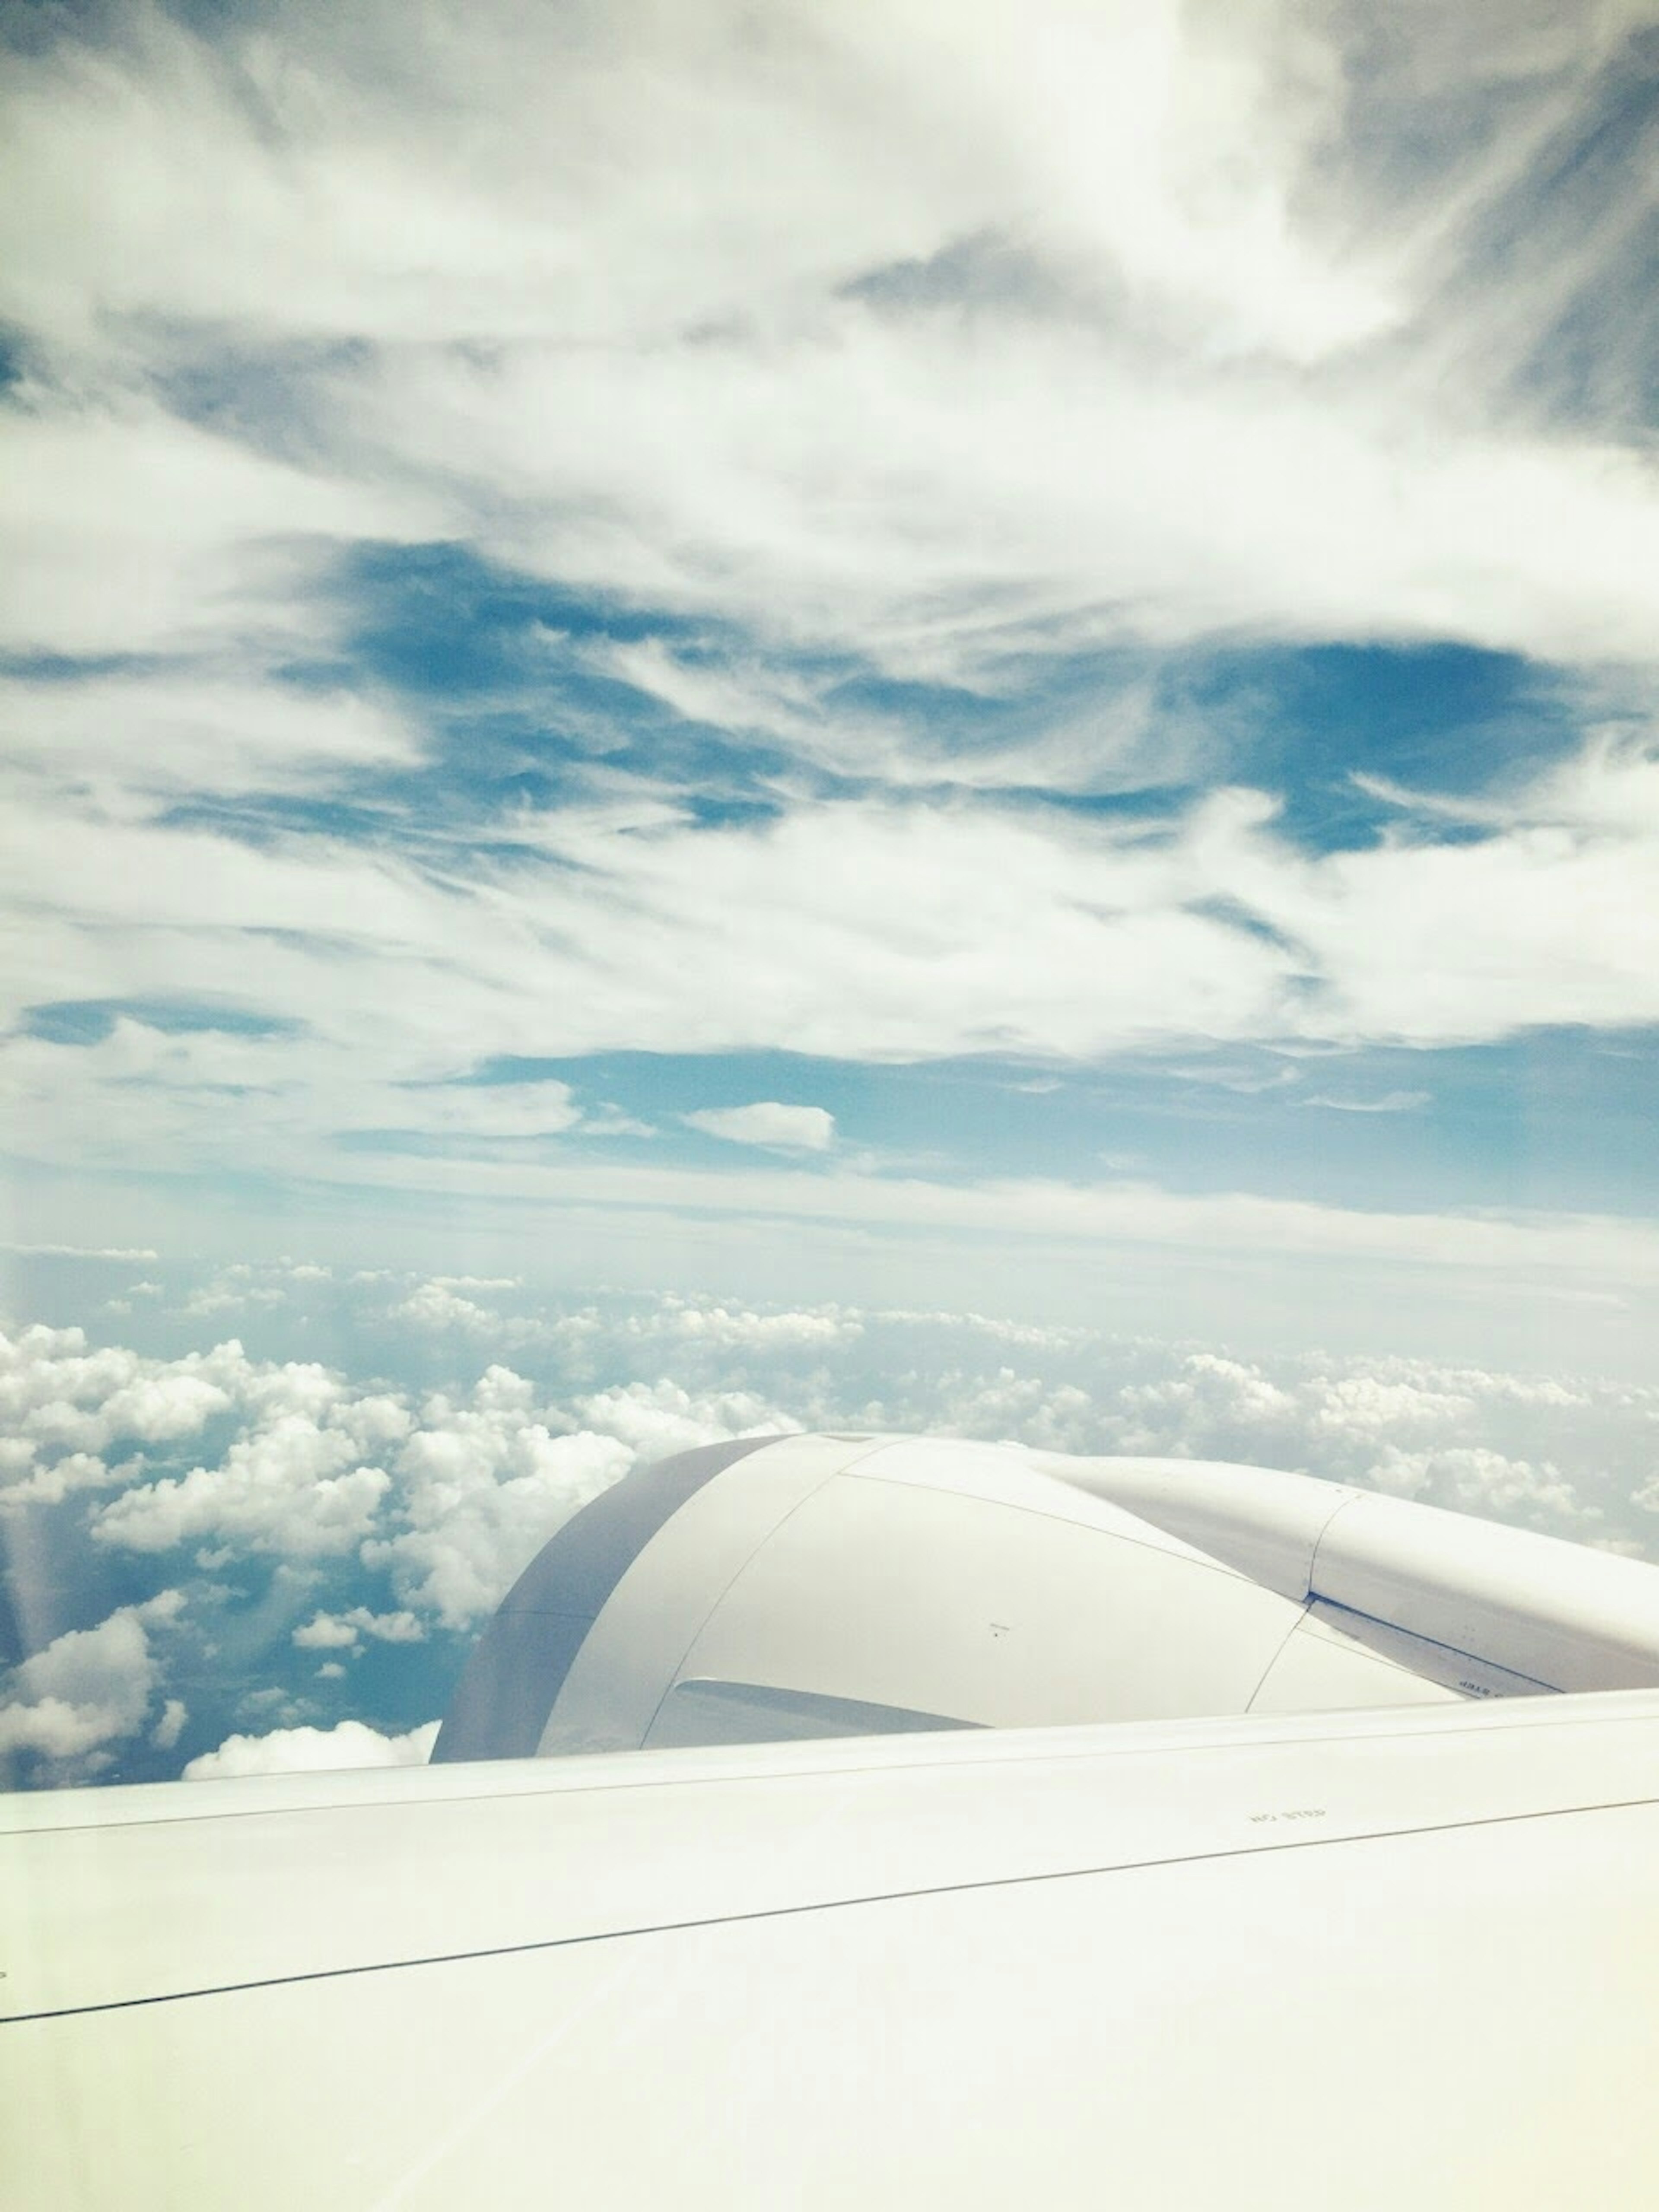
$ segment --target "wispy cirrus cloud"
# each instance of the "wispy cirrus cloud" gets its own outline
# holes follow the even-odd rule
[[[1650,653],[1654,519],[1644,468],[1588,391],[1573,424],[1528,422],[1518,397],[1538,345],[1630,261],[1645,187],[1616,196],[1586,152],[1622,129],[1650,53],[1641,6],[1600,9],[1566,40],[1540,31],[1501,66],[1419,11],[1391,42],[1343,13],[1042,9],[1016,41],[986,11],[890,10],[878,41],[838,10],[794,4],[755,41],[739,10],[713,5],[626,31],[592,13],[539,24],[487,7],[459,18],[360,10],[349,39],[318,9],[286,7],[207,40],[149,9],[97,46],[49,40],[11,71],[7,310],[53,362],[121,394],[120,416],[65,409],[46,383],[22,433],[21,485],[90,488],[89,540],[106,558],[119,517],[146,580],[97,603],[189,635],[204,596],[188,570],[157,568],[139,482],[167,490],[173,543],[228,549],[332,535],[465,534],[514,565],[647,604],[736,615],[766,636],[836,638],[896,667],[986,670],[1062,624],[1167,638],[1251,623],[1322,635],[1441,633],[1571,657]],[[1569,261],[1515,244],[1557,209],[1577,234]],[[1416,118],[1431,106],[1458,123],[1428,158]],[[88,146],[104,189],[87,204]],[[741,175],[726,156],[741,118]]]
[[[1311,1107],[1360,1114],[1386,1114],[1413,1111],[1429,1103],[1430,1095],[1427,1091],[1393,1091],[1371,1097],[1345,1097],[1321,1094],[1307,1097],[1304,1103]]]
[[[1440,1221],[1491,1199],[1513,1122],[1559,1129],[1538,1212],[1598,1217],[1613,1204],[1585,1163],[1626,1158],[1616,1205],[1652,1210],[1635,1149],[1586,1144],[1591,1080],[1564,1122],[1486,1086],[1468,1055],[1583,1036],[1642,1054],[1659,1018],[1652,373],[1643,236],[1654,210],[1655,23],[1641,0],[1518,10],[1498,51],[1474,10],[1037,6],[1012,36],[999,10],[907,0],[872,26],[823,0],[752,12],[712,0],[623,24],[605,11],[273,5],[213,13],[159,6],[9,16],[0,128],[3,632],[6,1142],[53,1176],[262,1176],[334,1190],[629,1189],[640,1202],[761,1218],[736,1145],[721,1190],[690,1150],[734,1098],[834,1121],[794,1150],[868,1222],[930,1156],[914,1215],[1090,1181],[1089,1162],[1146,1155],[1122,1087],[1212,1056],[1182,1159],[1159,1158],[1167,1223],[1203,1194]],[[585,1064],[609,1055],[708,1060],[701,1091],[617,1086]],[[947,1113],[865,1086],[846,1073],[961,1063]],[[1056,1079],[1050,1155],[1030,1118],[994,1133],[994,1085]],[[750,1080],[736,1059],[783,1049],[836,1067],[848,1093]],[[662,1171],[593,1176],[647,1132]],[[1345,1146],[1362,1127],[1376,1149],[1369,1192]],[[1320,1106],[1285,1144],[1272,1104]],[[1226,1147],[1258,1098],[1254,1152]]]

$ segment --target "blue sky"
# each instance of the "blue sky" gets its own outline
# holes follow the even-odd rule
[[[1316,1352],[1641,1379],[1659,1319],[1659,1223],[1651,1135],[1659,1063],[1659,523],[1652,243],[1659,164],[1659,11],[1644,0],[1514,6],[1500,42],[1473,6],[951,4],[601,7],[0,5],[0,773],[3,1316],[121,1338],[120,1289],[53,1305],[52,1253],[141,1249],[186,1271],[297,1265],[508,1279],[544,1298],[707,1297],[763,1310],[958,1310],[1304,1359]],[[342,1307],[307,1355],[358,1372],[359,1334]]]

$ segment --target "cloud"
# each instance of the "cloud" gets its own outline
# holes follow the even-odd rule
[[[785,1433],[798,1425],[750,1391],[691,1392],[665,1378],[658,1382],[620,1385],[577,1401],[577,1410],[585,1425],[599,1434],[620,1438],[643,1463],[710,1442],[750,1434]]]
[[[630,1454],[618,1440],[590,1433],[555,1435],[537,1411],[533,1385],[502,1366],[488,1368],[465,1401],[434,1394],[422,1407],[420,1423],[401,1449],[392,1534],[377,1534],[362,1546],[363,1562],[388,1574],[404,1606],[436,1613],[445,1626],[465,1626],[492,1609],[544,1538],[563,1519],[627,1469]]]
[[[1493,1520],[1517,1521],[1587,1540],[1601,1515],[1594,1509],[1586,1510],[1574,1487],[1552,1464],[1540,1465],[1480,1446],[1462,1445],[1411,1452],[1385,1447],[1370,1472],[1374,1486],[1387,1493],[1428,1501]]]
[[[862,1334],[863,1324],[858,1316],[833,1309],[763,1312],[730,1307],[714,1301],[687,1301],[670,1296],[646,1324],[653,1331],[708,1346],[763,1352],[783,1350],[847,1346]]]
[[[1560,663],[1581,720],[1598,687],[1651,702],[1659,525],[1637,404],[1650,383],[1637,242],[1653,205],[1627,97],[1643,11],[1600,7],[1566,38],[1532,20],[1500,66],[1426,9],[1383,42],[1349,9],[1036,10],[1012,50],[989,12],[901,4],[879,32],[823,0],[781,0],[761,42],[736,0],[629,27],[483,3],[465,11],[356,10],[349,33],[308,6],[191,19],[145,9],[94,40],[68,17],[10,60],[0,110],[0,303],[20,364],[3,431],[15,562],[4,844],[15,1017],[43,977],[57,999],[258,1000],[272,1035],[172,1035],[129,1014],[91,1046],[11,1030],[3,1041],[11,1148],[53,1164],[331,1179],[395,1136],[412,1161],[642,1130],[564,1085],[469,1080],[494,1060],[775,1048],[880,1061],[994,1054],[1085,1060],[1193,1040],[1460,1044],[1561,1024],[1620,1028],[1659,1020],[1650,887],[1659,837],[1651,745],[1617,731],[1516,790],[1404,802],[1396,835],[1335,854],[1302,842],[1202,688],[1210,644],[1446,640]],[[399,624],[462,576],[471,692],[444,650],[400,660]],[[1142,813],[1034,806],[1032,794],[1139,793]],[[830,1129],[739,1133],[730,1140],[827,1152]],[[1176,787],[1238,775],[1200,805]]]
[[[523,1083],[435,1086],[410,1096],[407,1101],[412,1124],[423,1131],[445,1136],[522,1139],[560,1134],[580,1125],[584,1118],[569,1085],[552,1079]]]
[[[161,1670],[151,1648],[151,1632],[173,1625],[185,1604],[182,1592],[171,1589],[142,1604],[120,1607],[93,1628],[66,1632],[11,1670],[0,1705],[0,1759],[29,1753],[60,1765],[80,1759],[143,1729]]]
[[[59,1498],[71,1490],[94,1487],[116,1480],[100,1456],[115,1443],[155,1444],[184,1438],[229,1409],[246,1360],[236,1343],[169,1362],[148,1359],[121,1347],[90,1350],[80,1328],[53,1330],[35,1324],[11,1340],[0,1333],[0,1415],[9,1433],[4,1463],[12,1478],[0,1488],[0,1507]]]
[[[189,1761],[183,1770],[184,1780],[201,1781],[261,1774],[283,1774],[420,1765],[428,1760],[441,1723],[435,1721],[400,1735],[386,1735],[359,1721],[348,1719],[326,1730],[307,1726],[275,1730],[260,1737],[234,1734],[216,1748]]]
[[[181,421],[149,402],[124,392],[101,403],[53,404],[44,393],[29,410],[9,410],[4,441],[8,463],[0,498],[0,549],[16,582],[0,616],[0,638],[15,654],[94,656],[185,651],[210,653],[249,628],[267,632],[268,646],[311,642],[296,617],[316,563],[315,542],[407,534],[417,514],[409,500],[307,471]],[[243,712],[269,723],[271,706],[246,698]],[[26,719],[25,741],[36,743],[33,711]],[[141,714],[150,687],[136,691]],[[200,738],[187,742],[199,759]]]
[[[433,1613],[447,1627],[465,1626],[490,1610],[550,1529],[644,1455],[655,1456],[714,1437],[790,1426],[775,1406],[750,1390],[687,1392],[665,1382],[542,1403],[533,1383],[501,1364],[489,1366],[465,1394],[432,1393],[415,1406],[385,1389],[361,1390],[315,1362],[255,1363],[235,1341],[173,1363],[147,1361],[119,1346],[89,1350],[82,1331],[31,1328],[0,1343],[0,1397],[21,1430],[0,1455],[1,1497],[14,1506],[64,1500],[82,1489],[117,1492],[93,1506],[86,1525],[95,1544],[138,1559],[174,1554],[190,1544],[207,1547],[221,1564],[259,1559],[346,1569],[354,1558],[392,1581],[396,1606],[356,1601],[321,1607],[283,1632],[301,1650],[350,1650],[365,1639],[399,1644],[422,1640]],[[714,1305],[668,1310],[669,1334],[710,1347],[746,1346],[755,1357],[792,1347],[825,1348],[856,1339],[857,1324],[824,1316],[746,1313]],[[166,1385],[198,1382],[210,1375],[228,1442],[212,1465],[179,1461],[180,1424],[151,1418],[131,1458],[117,1468],[64,1445],[85,1433],[130,1435],[136,1415],[170,1404]],[[514,1313],[501,1326],[551,1352],[565,1340],[554,1322]],[[407,1324],[406,1302],[391,1317]]]
[[[297,1649],[344,1649],[356,1645],[359,1639],[359,1632],[356,1625],[319,1611],[310,1622],[295,1629],[291,1639]]]
[[[151,1734],[150,1741],[158,1750],[171,1751],[176,1747],[188,1720],[188,1711],[184,1702],[177,1698],[170,1698],[166,1701],[161,1716]]]
[[[386,706],[352,696],[221,678],[124,674],[41,683],[0,678],[0,708],[8,731],[7,769],[58,792],[79,785],[160,798],[313,787],[320,773],[370,767],[390,769],[410,764],[417,756],[412,736]]]
[[[169,1477],[129,1492],[102,1510],[92,1528],[98,1542],[129,1551],[167,1551],[201,1537],[238,1537],[258,1550],[309,1556],[348,1551],[374,1527],[374,1514],[392,1483],[381,1467],[357,1467],[333,1476],[322,1472],[342,1458],[333,1443],[300,1420],[289,1420],[270,1436],[233,1447],[225,1468],[196,1468],[182,1480]]]
[[[137,1552],[160,1553],[195,1539],[230,1537],[281,1554],[317,1556],[346,1552],[370,1532],[380,1502],[391,1487],[391,1477],[380,1468],[343,1465],[356,1455],[349,1443],[318,1428],[301,1416],[288,1416],[253,1438],[237,1443],[218,1468],[197,1468],[181,1480],[170,1477],[129,1491],[100,1512],[93,1530],[100,1543]]]
[[[1284,836],[1266,795],[1237,791],[1177,809],[1159,826],[1044,820],[969,805],[923,810],[890,801],[804,805],[770,822],[706,825],[672,811],[649,839],[580,805],[519,827],[527,842],[508,871],[479,858],[459,895],[404,864],[318,839],[255,854],[207,831],[18,821],[11,834],[8,878],[30,903],[17,971],[94,974],[100,994],[240,994],[255,932],[264,1015],[289,1029],[266,1036],[166,1034],[125,1017],[94,1045],[15,1036],[0,1045],[13,1148],[64,1164],[236,1168],[252,1152],[287,1174],[372,1175],[376,1159],[399,1157],[405,1178],[436,1182],[447,1154],[497,1157],[503,1139],[581,1127],[565,1086],[498,1102],[494,1087],[416,1082],[423,1069],[511,1052],[738,1051],[789,1036],[801,1051],[850,1060],[1017,1054],[1074,1061],[1194,1040],[1444,1045],[1498,1039],[1553,1022],[1613,1028],[1659,1021],[1659,957],[1649,895],[1659,828],[1627,803],[1611,822],[1595,811],[1630,771],[1606,756],[1586,759],[1575,792],[1548,778],[1516,798],[1509,823],[1474,841],[1414,834],[1364,850],[1310,855]],[[342,1147],[335,1132],[422,1131],[440,1158]],[[750,1124],[747,1138],[821,1148],[823,1122]],[[152,884],[155,927],[134,931],[117,886]],[[1326,1086],[1320,1095],[1352,1108],[1368,1097]],[[61,914],[63,882],[76,884],[76,915]]]
[[[433,1279],[422,1284],[392,1309],[392,1317],[424,1329],[459,1328],[474,1333],[485,1333],[499,1326],[499,1317],[440,1280]]]
[[[1358,1114],[1387,1114],[1413,1111],[1428,1103],[1431,1094],[1422,1091],[1395,1090],[1371,1097],[1340,1097],[1321,1094],[1306,1097],[1303,1102],[1305,1105]]]
[[[297,1649],[324,1650],[355,1648],[362,1637],[396,1644],[422,1641],[426,1633],[423,1625],[408,1610],[378,1615],[361,1605],[338,1615],[319,1611],[309,1622],[295,1629],[290,1640]]]
[[[892,10],[878,40],[842,10],[780,7],[760,51],[736,6],[570,36],[502,7],[471,9],[464,42],[446,19],[362,10],[349,40],[311,12],[227,42],[228,66],[177,27],[149,20],[94,70],[70,47],[17,70],[8,121],[21,218],[8,248],[10,313],[77,355],[112,325],[164,349],[167,333],[230,328],[278,359],[317,429],[368,476],[418,473],[466,501],[504,550],[608,587],[733,609],[772,629],[854,631],[908,653],[970,653],[992,602],[1035,620],[1108,602],[1149,629],[1292,616],[1346,628],[1473,626],[1514,638],[1646,636],[1640,482],[1590,436],[1547,439],[1494,401],[1565,306],[1617,271],[1620,235],[1579,222],[1572,258],[1495,250],[1493,211],[1532,216],[1610,99],[1627,14],[1601,15],[1571,48],[1528,55],[1497,93],[1486,64],[1448,40],[1421,83],[1422,16],[1397,62],[1339,10],[1127,17],[1046,6],[1013,50],[985,11]],[[230,85],[267,82],[284,56],[315,89],[303,110],[269,97],[258,129]],[[1429,164],[1417,118],[1425,99],[1470,118]],[[111,189],[92,217],[82,182],[91,145]],[[743,178],[726,159],[733,113],[744,118]],[[221,185],[210,209],[193,188],[204,163]],[[695,203],[691,229],[662,210]]]
[[[0,1251],[20,1257],[60,1257],[139,1264],[155,1261],[161,1255],[151,1248],[98,1248],[70,1244],[32,1243],[0,1240]],[[135,1292],[155,1291],[158,1285],[141,1284],[131,1286]]]
[[[735,1108],[700,1109],[681,1116],[690,1127],[732,1142],[785,1151],[820,1152],[829,1150],[835,1141],[834,1115],[821,1108],[785,1104],[772,1100]]]
[[[359,433],[429,480],[458,465],[475,483],[479,506],[512,518],[483,541],[504,562],[697,617],[730,619],[766,639],[860,650],[889,673],[957,682],[1004,681],[1014,651],[1044,636],[1079,647],[1102,639],[1169,647],[1227,632],[1462,636],[1486,647],[1571,659],[1651,659],[1651,600],[1639,567],[1659,550],[1645,480],[1634,456],[1502,428],[1475,428],[1352,372],[1309,383],[1302,362],[1258,361],[1253,374],[1186,356],[1167,379],[1145,373],[1168,343],[1115,348],[1083,300],[1071,325],[978,313],[971,346],[957,315],[901,318],[846,298],[819,307],[802,336],[771,329],[718,343],[618,350],[601,398],[563,348],[518,346],[484,362],[437,350],[385,359],[352,395]],[[707,516],[726,517],[711,559]],[[531,447],[514,431],[532,419],[542,430]]]
[[[351,1396],[337,1378],[315,1364],[292,1363],[280,1368],[252,1369],[240,1379],[239,1398],[253,1419],[218,1464],[132,1486],[94,1516],[91,1533],[104,1546],[140,1553],[161,1553],[195,1539],[233,1540],[252,1549],[306,1558],[347,1553],[368,1533],[392,1480],[384,1468],[368,1462],[366,1455],[397,1446],[411,1425],[407,1409],[384,1394]]]
[[[388,1576],[404,1607],[435,1614],[445,1627],[465,1627],[491,1610],[557,1525],[641,1460],[648,1461],[720,1437],[789,1428],[789,1419],[752,1392],[690,1392],[667,1382],[621,1385],[553,1408],[538,1407],[532,1382],[499,1365],[489,1368],[465,1402],[437,1395],[422,1405],[420,1422],[397,1458],[398,1484],[390,1535],[376,1535],[361,1549],[363,1564]]]
[[[38,1444],[33,1438],[13,1437],[0,1441],[0,1510],[12,1510],[27,1504],[59,1503],[73,1492],[105,1487],[123,1480],[123,1470],[111,1468],[95,1455],[80,1451],[65,1453],[54,1459],[35,1462]]]
[[[1436,1276],[1553,1282],[1562,1295],[1598,1290],[1613,1297],[1659,1283],[1659,1231],[1645,1217],[1539,1209],[1385,1210],[1235,1190],[1185,1191],[1115,1176],[1103,1180],[994,1176],[972,1181],[869,1173],[854,1168],[809,1175],[785,1166],[743,1166],[732,1170],[614,1165],[514,1170],[509,1178],[469,1163],[437,1188],[566,1208],[647,1209],[663,1220],[714,1210],[732,1223],[783,1224],[823,1237],[853,1228],[951,1235],[976,1231],[984,1249],[1138,1249],[1304,1261],[1340,1261],[1368,1271],[1396,1266],[1431,1271]],[[401,1176],[385,1176],[388,1189],[404,1187]]]
[[[1207,1352],[1188,1352],[1160,1378],[1127,1388],[1109,1427],[1112,1449],[1188,1455],[1294,1467],[1455,1510],[1587,1540],[1601,1533],[1605,1509],[1588,1500],[1551,1458],[1498,1449],[1496,1438],[1535,1441],[1543,1431],[1537,1410],[1548,1401],[1522,1378],[1400,1359],[1338,1364],[1317,1359],[1251,1362]],[[1555,1386],[1564,1407],[1585,1407],[1584,1396]]]
[[[1571,44],[1530,51],[1498,86],[1482,58],[1415,18],[1396,55],[1342,9],[1116,13],[1043,5],[1012,50],[988,10],[891,9],[878,36],[846,11],[799,0],[774,9],[762,47],[735,3],[634,25],[535,23],[505,4],[409,20],[386,6],[356,11],[350,37],[303,8],[202,39],[152,13],[94,51],[67,37],[12,64],[3,113],[4,312],[100,405],[42,385],[20,441],[26,488],[52,483],[69,580],[33,622],[185,623],[212,604],[187,556],[193,538],[246,592],[249,549],[339,531],[464,536],[568,583],[737,619],[765,638],[855,640],[889,663],[970,672],[1064,627],[1179,635],[1233,629],[1468,635],[1541,652],[1650,653],[1653,520],[1640,464],[1617,443],[1620,410],[1582,394],[1576,418],[1525,389],[1533,356],[1565,314],[1601,295],[1599,351],[1638,367],[1639,316],[1620,301],[1644,192],[1568,212],[1574,154],[1613,123],[1632,11],[1600,11]],[[79,510],[136,576],[99,615],[74,564]],[[740,726],[754,696],[797,712],[786,674],[764,671],[732,700],[705,679],[684,707]],[[181,550],[139,575],[144,519],[161,509]],[[183,422],[136,394],[149,383],[197,404]],[[746,149],[740,178],[728,160],[734,114]]]
[[[433,1336],[452,1334],[487,1340],[495,1350],[513,1351],[538,1344],[544,1337],[544,1325],[535,1318],[501,1310],[501,1295],[521,1287],[515,1279],[433,1277],[418,1285],[390,1308],[388,1318]],[[494,1297],[495,1303],[487,1306],[462,1293],[467,1288]]]

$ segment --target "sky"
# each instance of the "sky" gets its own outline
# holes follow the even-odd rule
[[[410,1751],[477,1616],[444,1596],[418,1439],[496,1419],[554,1439],[560,1510],[656,1441],[591,1413],[607,1392],[680,1393],[680,1440],[880,1406],[975,1435],[1036,1419],[955,1365],[952,1330],[1008,1328],[1090,1352],[1014,1379],[1090,1399],[1079,1436],[1139,1435],[1121,1400],[1213,1358],[1294,1396],[1315,1372],[1469,1399],[1439,1445],[1532,1468],[1526,1483],[1419,1470],[1438,1501],[1526,1517],[1557,1476],[1603,1516],[1591,1539],[1639,1547],[1659,1255],[1652,1133],[1659,1055],[1658,7],[1642,0],[1473,5],[1262,0],[559,4],[0,0],[0,1301],[5,1432],[10,1733],[27,1779],[109,1779],[261,1733],[349,1722]],[[1314,1413],[1237,1454],[1384,1482],[1392,1462],[1330,1455]],[[213,1690],[212,1577],[264,1623]],[[275,1434],[326,1549],[260,1516]],[[799,1316],[852,1316],[860,1359],[802,1370]],[[296,1646],[283,1607],[300,1585],[331,1626]],[[93,1634],[124,1696],[72,1688]],[[552,1358],[588,1312],[597,1368]],[[747,1315],[752,1341],[661,1318]]]

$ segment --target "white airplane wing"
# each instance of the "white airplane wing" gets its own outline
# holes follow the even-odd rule
[[[1659,1571],[1431,1515],[1271,1476],[868,1439],[793,1439],[632,1479],[556,1534],[486,1634],[446,1727],[451,1755],[428,1768],[11,1797],[0,1817],[0,2196],[9,2206],[800,2206],[1514,2207],[1659,2202]],[[605,1755],[488,1757],[489,1732],[547,1754],[582,1734],[634,1746]]]

